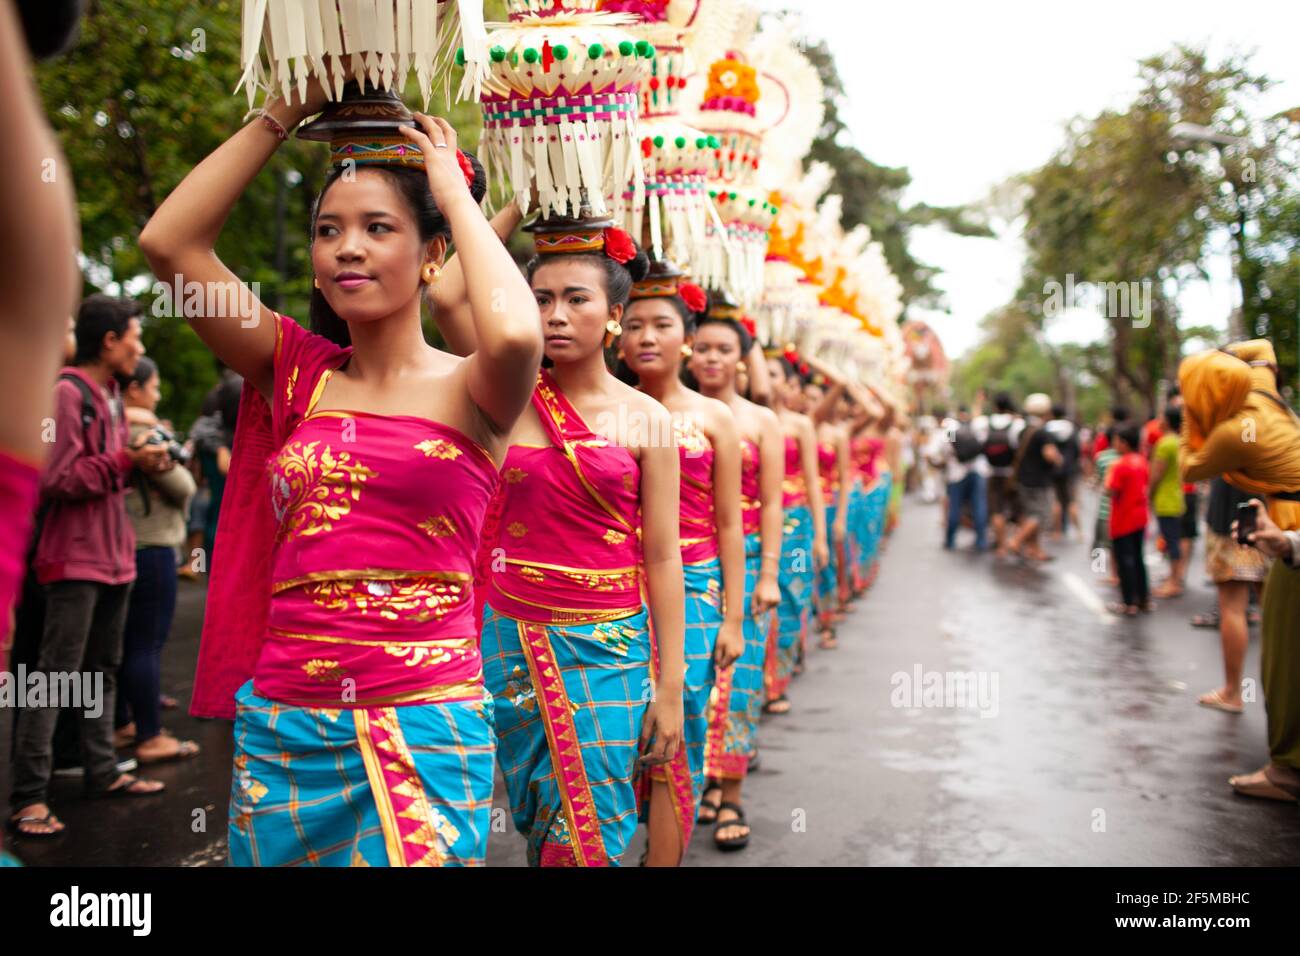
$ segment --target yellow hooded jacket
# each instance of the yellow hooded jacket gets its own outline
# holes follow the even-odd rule
[[[1277,393],[1274,371],[1268,365],[1276,366],[1275,350],[1266,339],[1231,344],[1225,351],[1214,350],[1190,356],[1182,362],[1178,373],[1184,404],[1184,417],[1180,448],[1180,467],[1184,481],[1200,481],[1223,475],[1229,483],[1246,492],[1266,498],[1271,518],[1284,530],[1300,530],[1300,502],[1267,498],[1271,494],[1300,491],[1300,422]]]

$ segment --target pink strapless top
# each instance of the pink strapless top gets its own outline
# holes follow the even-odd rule
[[[741,495],[742,529],[746,536],[760,531],[761,515],[760,457],[758,445],[746,438],[741,437]]]
[[[542,447],[511,445],[479,560],[481,577],[487,582],[486,601],[495,611],[519,620],[546,624],[583,623],[620,618],[641,609],[640,475],[638,463],[627,450],[590,431],[547,372],[542,369],[532,402],[552,444]]]
[[[818,457],[819,475],[821,483],[824,504],[834,504],[839,486],[839,473],[837,452],[834,444],[826,442],[819,442],[817,447]]]
[[[269,699],[315,706],[365,706],[481,697],[482,673],[474,611],[473,566],[484,516],[498,482],[497,467],[485,449],[452,427],[422,418],[313,408],[332,370],[324,370],[305,409],[267,464],[276,531],[271,562],[271,598],[267,636],[254,672],[255,691]]]
[[[38,468],[0,450],[0,520],[5,528],[5,538],[0,547],[0,670],[8,670],[8,649],[10,612],[14,606],[25,575],[28,546],[37,505],[40,472]]]
[[[807,485],[802,466],[801,449],[797,438],[786,436],[784,440],[785,463],[782,487],[784,509],[808,504]]]
[[[714,503],[713,471],[715,454],[709,439],[696,423],[684,421],[678,416],[673,416],[674,429],[678,446],[681,474],[680,513],[680,539],[683,564],[697,563],[716,557],[719,552]]]

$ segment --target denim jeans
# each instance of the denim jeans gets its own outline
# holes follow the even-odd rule
[[[45,621],[37,668],[44,672],[83,672],[103,675],[103,696],[98,717],[90,718],[77,711],[86,788],[91,791],[105,791],[117,777],[113,732],[116,681],[121,659],[123,632],[131,584],[109,585],[96,582],[65,580],[46,585]],[[25,707],[19,711],[13,757],[13,785],[12,806],[16,809],[45,801],[52,768],[52,743],[60,707],[49,706],[41,708]]]
[[[136,551],[137,577],[131,593],[126,623],[117,700],[116,726],[121,727],[134,721],[137,740],[146,740],[161,733],[161,651],[170,631],[175,609],[177,590],[176,555],[173,547],[143,547]]]
[[[962,480],[947,484],[948,502],[948,510],[945,540],[945,548],[954,548],[956,534],[965,502],[970,500],[976,535],[976,549],[982,551],[986,549],[987,505],[985,478],[973,469]]]

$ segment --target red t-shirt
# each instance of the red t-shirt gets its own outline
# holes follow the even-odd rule
[[[1106,480],[1106,489],[1116,491],[1112,497],[1109,520],[1109,532],[1112,539],[1143,530],[1147,524],[1149,471],[1148,463],[1141,455],[1131,452],[1120,457],[1112,466]]]

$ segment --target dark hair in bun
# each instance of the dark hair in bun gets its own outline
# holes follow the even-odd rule
[[[386,165],[365,165],[353,170],[375,172],[385,177],[410,209],[416,221],[421,243],[426,243],[440,236],[450,238],[450,225],[435,203],[429,188],[427,175],[424,168]],[[310,301],[310,329],[341,346],[348,346],[352,343],[347,325],[331,308],[320,289],[313,289]],[[317,218],[325,193],[344,173],[344,166],[335,166],[328,173],[312,208],[311,221],[311,242],[315,239]],[[470,192],[476,203],[482,201],[487,189],[485,170],[474,155],[464,152],[475,173]]]
[[[68,51],[78,37],[78,29],[86,0],[18,0],[17,7],[28,48],[33,58],[38,61],[47,60]]]
[[[626,306],[629,302],[633,284],[645,278],[650,268],[650,258],[638,245],[636,255],[626,263],[621,263],[602,252],[562,253],[543,256],[537,254],[527,263],[526,272],[530,284],[537,269],[543,265],[563,261],[575,261],[586,262],[600,266],[604,279],[604,289],[610,306],[621,305]]]

